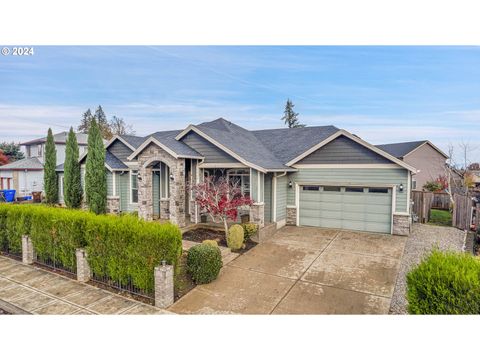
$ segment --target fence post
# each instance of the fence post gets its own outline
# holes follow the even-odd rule
[[[81,282],[88,282],[91,278],[91,270],[87,260],[87,254],[85,250],[86,249],[76,249],[76,253],[77,273],[77,280]]]
[[[476,206],[476,221],[475,228],[478,233],[480,229],[480,203],[477,203]]]
[[[22,262],[25,264],[33,264],[34,262],[34,251],[33,244],[29,236],[27,235],[23,235],[22,238]]]
[[[173,265],[166,265],[165,261],[162,261],[162,265],[155,267],[154,271],[155,295],[155,306],[164,309],[173,304],[174,300],[174,288],[173,269]]]

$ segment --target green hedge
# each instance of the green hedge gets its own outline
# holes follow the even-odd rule
[[[164,260],[176,266],[182,250],[181,232],[178,227],[170,223],[162,224],[144,221],[132,216],[96,215],[87,211],[51,207],[40,205],[24,205],[0,204],[0,240],[12,248],[21,247],[21,235],[27,234],[31,237],[37,256],[46,259],[55,260],[68,269],[74,270],[76,266],[75,249],[86,248],[90,267],[98,275],[105,275],[125,285],[130,278],[134,285],[147,292],[152,291],[154,286],[154,268]]]
[[[480,261],[471,255],[447,252],[434,251],[407,275],[407,290],[408,312],[412,314],[480,314]]]

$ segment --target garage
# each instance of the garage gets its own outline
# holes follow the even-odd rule
[[[353,186],[309,185],[299,185],[299,225],[355,230],[383,233],[391,233],[392,219],[392,188],[377,186],[373,187]]]

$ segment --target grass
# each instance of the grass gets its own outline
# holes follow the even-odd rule
[[[445,210],[431,209],[429,224],[435,225],[446,226],[452,226],[452,215],[449,210]]]

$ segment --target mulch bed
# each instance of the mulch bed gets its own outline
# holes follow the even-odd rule
[[[205,240],[218,240],[218,244],[221,246],[228,247],[226,240],[224,231],[220,231],[209,229],[205,229],[199,228],[201,229],[197,229],[191,230],[183,234],[183,240],[186,240],[194,242],[201,243]],[[232,252],[238,253],[242,254],[248,251],[258,244],[250,239],[245,242],[245,248],[238,250],[232,250]]]

